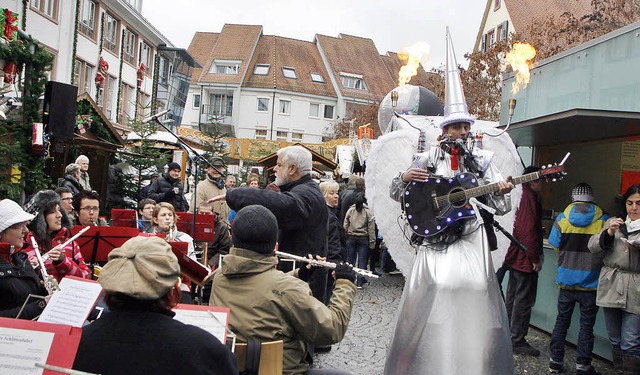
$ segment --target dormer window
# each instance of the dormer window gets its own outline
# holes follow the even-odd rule
[[[323,76],[317,73],[311,73],[311,78],[313,82],[322,83],[324,83],[324,79]]]
[[[230,60],[215,60],[211,67],[210,72],[211,73],[229,75],[238,75],[242,61]]]
[[[267,75],[269,71],[270,65],[268,64],[257,64],[254,69],[254,75]]]
[[[341,79],[342,86],[346,88],[362,90],[367,90],[364,80],[363,76],[355,74],[340,72],[339,74]]]
[[[283,67],[282,69],[284,77],[293,79],[297,79],[297,77],[295,72],[295,68],[289,67]]]

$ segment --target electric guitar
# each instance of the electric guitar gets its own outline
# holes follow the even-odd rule
[[[445,234],[462,226],[465,220],[476,217],[476,213],[469,201],[472,197],[477,197],[499,191],[498,182],[479,186],[477,177],[471,173],[462,173],[454,177],[432,176],[420,182],[413,181],[408,184],[403,194],[402,208],[405,213],[408,224],[412,232],[419,236],[428,238],[433,236]],[[545,166],[539,171],[512,178],[511,182],[516,185],[542,178],[556,180],[562,178],[566,173],[562,164]]]

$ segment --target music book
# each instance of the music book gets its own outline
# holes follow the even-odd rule
[[[222,343],[226,343],[228,328],[228,322],[230,313],[230,309],[225,307],[183,304],[178,304],[173,311],[177,315],[173,318],[183,323],[196,326],[212,334]]]
[[[60,373],[36,367],[36,364],[56,366],[66,368],[71,368],[73,364],[82,333],[82,329],[64,325],[44,323],[28,320],[5,318],[0,318],[0,374],[25,375],[42,374],[51,375]]]
[[[113,208],[111,211],[111,226],[118,227],[127,227],[138,228],[138,215],[136,210],[132,209],[125,209]]]
[[[96,304],[102,292],[102,287],[97,281],[70,276],[65,276],[60,283],[60,290],[55,292],[51,297],[47,305],[38,319],[39,322],[69,325],[73,327],[82,327]]]

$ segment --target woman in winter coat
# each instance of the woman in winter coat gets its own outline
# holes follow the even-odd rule
[[[91,279],[91,272],[82,255],[79,247],[74,240],[63,248],[61,247],[71,236],[71,221],[61,206],[60,196],[52,190],[43,190],[36,194],[27,205],[27,210],[35,215],[29,226],[30,231],[27,236],[25,243],[26,247],[22,250],[28,255],[33,268],[37,268],[38,262],[32,242],[32,238],[37,242],[40,253],[46,259],[44,263],[48,274],[53,276],[58,282],[67,275],[87,279]]]
[[[26,254],[19,250],[24,246],[24,237],[28,233],[27,224],[34,216],[24,211],[17,203],[7,199],[2,199],[0,205],[0,317],[16,318],[24,303],[30,295],[47,295],[41,286],[39,278],[29,262]],[[20,315],[21,319],[33,319],[41,313],[46,304],[42,299],[31,298]]]
[[[346,212],[343,226],[347,233],[347,239],[346,243],[347,253],[347,262],[354,265],[357,257],[357,268],[366,269],[369,250],[374,248],[376,239],[374,216],[365,204],[365,200],[364,193],[358,193],[354,204]],[[366,281],[362,276],[357,275],[356,285],[359,289]]]
[[[625,206],[626,218],[620,217],[612,217],[605,223],[603,231],[590,237],[589,250],[594,253],[604,252],[604,265],[601,269],[597,292],[597,305],[603,307],[608,336],[612,346],[614,366],[623,370],[623,374],[640,374],[640,183],[628,188],[622,198]]]
[[[339,187],[338,183],[334,181],[325,181],[319,185],[327,204],[328,213],[327,234],[327,261],[334,263],[343,263],[346,258],[346,245],[342,239],[346,239],[346,234],[338,219]],[[325,300],[326,305],[331,298],[335,280],[329,276],[328,280],[327,291]]]

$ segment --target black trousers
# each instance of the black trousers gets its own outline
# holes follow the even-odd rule
[[[506,308],[510,324],[512,344],[515,345],[523,344],[528,331],[532,308],[534,306],[536,299],[538,276],[537,272],[528,273],[510,269],[506,300]]]

